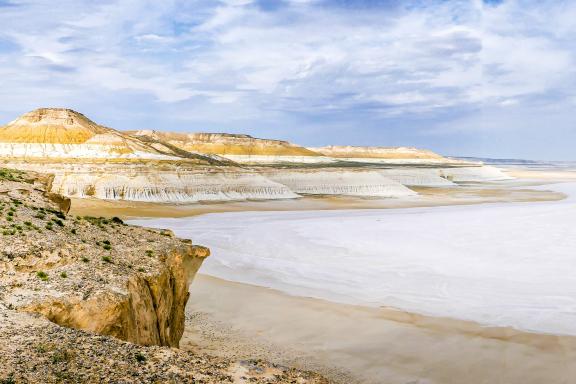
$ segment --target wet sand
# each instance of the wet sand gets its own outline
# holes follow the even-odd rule
[[[416,315],[387,309],[338,304],[316,299],[289,296],[274,290],[199,275],[191,287],[192,294],[187,308],[188,320],[181,347],[204,351],[212,354],[242,358],[258,357],[280,363],[318,371],[338,383],[465,384],[555,384],[576,382],[576,337],[524,333],[508,328],[489,328],[470,322]]]

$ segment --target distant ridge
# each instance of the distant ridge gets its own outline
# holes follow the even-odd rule
[[[215,133],[186,133],[164,132],[152,130],[142,130],[138,131],[128,131],[127,133],[137,136],[149,136],[166,142],[185,150],[200,153],[218,155],[279,156],[324,156],[313,151],[286,141],[255,138],[251,136],[243,134]]]
[[[445,159],[444,157],[431,151],[423,149],[419,149],[414,147],[391,147],[369,146],[324,146],[326,147],[307,148],[313,151],[335,158],[366,158],[389,159]]]

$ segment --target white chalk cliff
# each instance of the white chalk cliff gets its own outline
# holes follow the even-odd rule
[[[339,195],[373,197],[403,197],[416,195],[416,193],[398,182],[386,177],[377,171],[358,169],[354,170],[348,169],[338,169],[327,168],[323,169],[270,169],[261,171],[267,178],[287,186],[293,191],[299,194],[330,195]]]

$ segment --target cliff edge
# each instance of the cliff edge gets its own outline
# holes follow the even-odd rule
[[[210,250],[185,240],[175,238],[171,232],[126,225],[118,218],[74,217],[67,215],[69,200],[49,192],[52,177],[29,172],[0,169],[0,330],[0,382],[33,383],[78,382],[163,382],[203,382],[210,383],[233,382],[238,373],[260,382],[262,372],[273,370],[286,377],[320,380],[317,376],[256,362],[254,367],[162,347],[177,347],[184,330],[184,311],[189,295],[188,286]],[[254,369],[259,363],[262,369]]]

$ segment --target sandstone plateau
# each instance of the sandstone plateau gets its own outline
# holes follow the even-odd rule
[[[177,350],[184,328],[184,309],[189,296],[188,286],[208,253],[208,249],[174,237],[169,231],[130,226],[116,218],[74,217],[67,215],[70,200],[49,192],[52,177],[0,168],[0,240],[2,244],[0,260],[0,383],[168,383],[237,383],[244,382],[267,383],[327,383],[324,379],[314,374],[276,366],[260,361],[238,362]]]
[[[184,133],[164,132],[148,130],[128,132],[138,137],[146,136],[154,138],[191,152],[209,155],[215,155],[245,164],[313,163],[331,163],[335,160],[324,155],[286,141],[255,138],[251,136],[242,134],[212,133]]]

